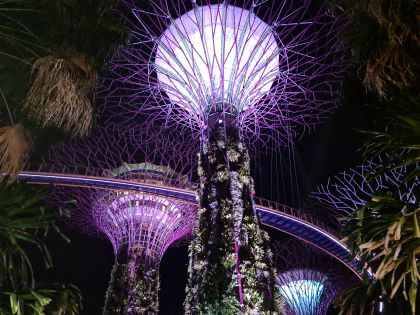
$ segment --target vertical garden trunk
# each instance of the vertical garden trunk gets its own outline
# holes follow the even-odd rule
[[[128,294],[127,285],[127,257],[125,251],[121,250],[117,253],[117,257],[111,273],[111,277],[106,294],[103,315],[114,315],[125,314],[125,311],[127,303],[127,292]]]
[[[202,314],[221,315],[236,315],[241,312],[247,314],[279,314],[279,302],[275,284],[275,274],[272,263],[272,256],[268,247],[267,236],[260,228],[253,202],[253,183],[250,173],[250,164],[248,152],[241,141],[237,129],[219,124],[202,141],[199,170],[201,195],[199,216],[193,241],[190,246],[189,280],[185,305],[185,314],[190,315]]]
[[[145,253],[132,251],[130,256],[131,258],[128,264],[128,285],[129,289],[127,310],[125,314],[128,315],[158,315],[158,301],[159,279],[159,260],[154,257],[145,255]]]
[[[154,315],[158,314],[159,267],[159,260],[154,257],[144,255],[139,251],[131,249],[129,252],[125,249],[119,251],[118,257],[111,274],[111,278],[107,292],[103,315],[114,315],[118,314],[129,315]]]

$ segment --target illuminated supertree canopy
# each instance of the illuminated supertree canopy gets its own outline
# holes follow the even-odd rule
[[[299,240],[290,238],[286,238],[286,240],[276,241],[272,244],[275,262],[278,271],[277,282],[278,289],[284,301],[283,312],[287,315],[326,315],[333,299],[345,288],[357,281],[354,275],[347,272],[339,262],[335,259],[318,250],[314,247]]]
[[[225,110],[229,112],[242,112],[248,108],[256,105],[262,95],[268,92],[276,79],[279,67],[280,50],[271,29],[267,24],[247,10],[230,5],[217,4],[198,7],[175,19],[161,36],[156,49],[155,65],[157,72],[157,78],[161,87],[166,92],[172,104],[178,104],[193,115],[203,116],[214,110]],[[226,110],[222,106],[229,106]]]
[[[323,204],[331,206],[338,211],[340,215],[345,216],[357,210],[365,205],[375,194],[388,193],[395,194],[400,200],[418,204],[418,197],[414,190],[418,185],[418,178],[413,181],[405,182],[405,177],[407,173],[406,167],[386,170],[380,175],[373,176],[374,172],[377,167],[382,165],[382,158],[378,157],[377,159],[368,161],[363,165],[342,172],[338,175],[329,179],[326,184],[321,184],[315,192],[311,193],[311,197]]]
[[[191,233],[196,217],[197,207],[185,201],[149,192],[136,191],[106,190],[87,188],[66,188],[55,189],[51,202],[70,208],[72,215],[68,220],[69,224],[87,233],[106,237],[112,244],[116,257],[107,293],[104,310],[104,314],[158,314],[159,265],[163,254],[170,245],[183,239]],[[113,134],[108,130],[100,128],[92,136],[76,143],[58,147],[51,151],[51,160],[67,167],[73,165],[92,173],[100,172],[102,176],[184,189],[193,189],[190,179],[191,162],[175,152],[183,145],[182,138],[173,143],[165,138],[149,140],[150,134],[142,135],[132,130],[123,134]],[[112,149],[113,155],[108,155],[107,148]],[[76,202],[66,203],[69,199]],[[152,128],[146,129],[151,132]]]
[[[321,297],[324,291],[324,283],[327,278],[324,274],[308,269],[294,269],[294,270],[282,273],[279,277],[279,290],[289,309],[291,310],[293,314],[300,315],[316,314],[320,303]]]
[[[185,314],[226,314],[242,312],[248,314],[275,313],[279,311],[274,269],[266,237],[260,228],[253,201],[254,187],[250,172],[250,160],[247,147],[255,140],[273,140],[275,144],[286,144],[311,126],[319,122],[337,105],[339,84],[347,65],[342,48],[337,42],[337,34],[344,24],[311,1],[234,1],[146,1],[135,3],[127,0],[122,3],[127,12],[127,22],[132,30],[130,41],[109,64],[109,77],[103,80],[97,99],[105,104],[104,112],[114,124],[120,125],[133,120],[149,120],[162,122],[164,126],[175,133],[184,133],[186,128],[199,138],[200,148],[198,174],[200,178],[200,211],[190,250],[190,275],[185,304]]]
[[[203,132],[220,115],[230,117],[240,129],[242,136],[249,144],[255,140],[271,138],[281,144],[287,143],[323,120],[338,105],[340,82],[349,65],[344,48],[337,42],[337,36],[345,26],[345,20],[331,16],[319,1],[263,1],[257,0],[233,1],[134,1],[124,0],[127,10],[127,22],[132,30],[130,42],[109,65],[109,77],[104,79],[96,98],[105,102],[105,113],[114,121],[117,116],[123,121],[137,120],[146,112],[152,111],[155,117],[159,111],[169,125],[184,126]]]

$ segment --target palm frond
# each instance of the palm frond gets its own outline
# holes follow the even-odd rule
[[[35,117],[43,126],[52,126],[61,128],[68,132],[71,131],[77,135],[85,135],[89,132],[92,121],[92,111],[91,99],[96,86],[97,76],[96,72],[88,62],[85,57],[71,50],[67,50],[62,55],[52,55],[38,59],[34,64],[35,78],[27,95],[25,107],[29,116]]]
[[[28,153],[31,147],[31,141],[28,134],[23,125],[19,123],[12,126],[2,127],[0,129],[0,170],[8,174],[16,174],[23,169],[25,164]]]
[[[92,119],[92,106],[91,99],[96,83],[96,73],[102,70],[105,62],[116,50],[125,39],[127,34],[122,17],[115,8],[118,1],[114,0],[97,1],[93,0],[83,1],[9,0],[0,2],[0,75],[0,88],[6,93],[6,98],[13,101],[15,120],[24,120],[29,118],[31,124],[26,124],[27,128],[34,122],[36,132],[42,126],[52,126],[62,128],[67,132],[71,131],[78,135],[85,135],[89,130]],[[31,84],[31,70],[35,74],[33,84]],[[71,51],[63,51],[63,47],[71,47]],[[48,71],[53,75],[48,77]]]
[[[54,207],[44,205],[44,200],[47,194],[46,190],[28,186],[21,183],[15,182],[8,184],[9,177],[5,176],[0,184],[0,280],[0,287],[2,282],[1,279],[9,279],[14,287],[13,279],[17,277],[13,270],[13,266],[26,266],[29,277],[28,283],[33,284],[33,277],[31,264],[27,249],[30,246],[38,249],[43,255],[44,260],[47,267],[52,265],[51,258],[43,239],[39,237],[44,235],[52,228],[61,235],[59,228],[56,226],[55,221],[59,215],[68,215],[68,213]]]
[[[419,22],[420,10],[420,3],[415,0],[330,0],[333,6],[348,14],[352,21],[344,36],[345,41],[352,47],[354,55],[360,68],[359,72],[368,90],[375,93],[386,100],[397,90],[408,88],[417,88],[420,63],[418,56],[420,52],[420,26]]]
[[[415,315],[420,296],[417,289],[420,278],[419,270],[420,266],[420,208],[415,204],[401,201],[389,196],[375,196],[366,205],[348,217],[343,232],[347,239],[347,243],[353,255],[359,257],[361,266],[365,268],[367,266],[373,268],[375,272],[375,279],[362,284],[368,289],[366,296],[362,298],[371,305],[380,296],[399,314],[411,314]],[[358,293],[352,289],[342,295],[338,304],[342,310],[342,314],[357,314],[348,311],[353,308],[359,310],[361,306],[357,303],[351,306],[351,301]]]
[[[384,111],[384,119],[389,122],[385,131],[379,130],[362,131],[369,136],[364,145],[364,152],[366,159],[377,156],[388,157],[383,159],[383,164],[380,166],[384,169],[400,168],[408,166],[411,172],[407,173],[407,180],[411,180],[416,176],[420,175],[420,171],[417,166],[420,161],[420,96],[406,93],[402,93],[392,100]]]
[[[33,289],[24,288],[14,292],[0,292],[0,307],[1,305],[0,315],[77,315],[82,310],[82,297],[79,289],[72,285],[68,285],[56,283]]]
[[[8,183],[10,177],[6,176],[0,183],[0,315],[28,315],[37,315],[41,314],[50,315],[77,315],[81,308],[81,297],[80,292],[74,285],[56,284],[39,285],[35,281],[28,248],[34,248],[39,250],[43,256],[46,267],[52,266],[52,261],[47,247],[43,238],[49,230],[53,229],[63,236],[55,223],[58,216],[69,214],[57,208],[45,205],[44,201],[47,195],[47,190],[16,182]]]

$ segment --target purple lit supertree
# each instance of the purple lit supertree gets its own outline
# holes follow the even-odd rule
[[[260,229],[252,198],[254,191],[248,149],[252,144],[273,141],[278,145],[285,145],[323,119],[337,104],[339,83],[347,65],[342,48],[337,42],[337,34],[344,26],[339,19],[329,15],[316,1],[202,1],[122,1],[127,12],[127,22],[132,29],[130,42],[109,65],[110,77],[105,78],[96,98],[106,104],[104,114],[110,116],[110,122],[151,119],[161,121],[164,126],[178,133],[188,133],[200,141],[200,212],[193,242],[190,247],[190,275],[185,306],[185,314],[227,314],[242,312],[249,314],[278,313],[278,299],[275,287],[275,275],[266,239]]]
[[[276,267],[278,272],[277,283],[278,289],[284,302],[283,311],[286,315],[325,315],[332,301],[341,291],[357,281],[356,277],[347,271],[337,260],[314,247],[300,240],[291,238],[285,240],[272,242],[272,245]]]
[[[108,64],[109,76],[104,79],[96,97],[103,101],[106,115],[110,116],[112,121],[127,122],[144,118],[145,112],[150,111],[164,119],[168,127],[173,124],[178,131],[181,126],[195,130],[195,135],[206,137],[218,119],[232,122],[241,134],[241,139],[249,145],[269,138],[280,144],[286,144],[326,118],[338,105],[340,81],[350,65],[345,50],[337,40],[337,36],[347,23],[341,18],[332,16],[322,5],[323,1],[303,0],[271,0],[191,1],[179,0],[175,1],[153,0],[142,1],[123,0],[126,10],[127,22],[132,30],[130,43],[121,49],[117,57]]]
[[[72,210],[72,215],[68,220],[69,224],[86,233],[106,237],[112,244],[115,255],[115,263],[112,271],[103,314],[158,314],[159,265],[163,254],[170,245],[181,240],[190,234],[196,220],[197,206],[183,200],[146,191],[103,190],[88,188],[67,188],[56,188],[50,201]],[[183,138],[172,139],[156,137],[149,126],[144,133],[129,129],[123,133],[119,133],[112,129],[98,128],[91,137],[57,147],[50,152],[50,160],[56,164],[68,167],[85,168],[87,173],[125,180],[182,189],[194,189],[190,177],[194,162],[190,154],[183,155],[179,152],[189,152],[182,147],[188,144]],[[67,203],[72,198],[75,202]]]
[[[363,165],[342,172],[338,175],[328,179],[327,183],[319,185],[316,191],[309,196],[322,204],[330,205],[342,216],[346,216],[359,209],[365,205],[375,194],[388,193],[394,194],[400,200],[414,203],[418,203],[418,197],[414,189],[418,186],[418,177],[411,181],[405,181],[407,173],[406,167],[384,170],[382,174],[374,175],[375,170],[382,165],[382,158],[378,157],[377,159],[368,161]]]

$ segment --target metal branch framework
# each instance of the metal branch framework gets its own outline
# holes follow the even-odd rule
[[[148,1],[138,2],[126,0],[121,2],[131,29],[131,40],[108,65],[109,75],[103,81],[96,98],[105,104],[103,112],[113,124],[121,126],[132,120],[157,121],[169,131],[191,135],[200,142],[200,214],[190,250],[190,276],[185,305],[186,314],[239,312],[276,314],[278,298],[274,288],[275,278],[266,238],[260,229],[252,198],[254,191],[247,148],[254,144],[273,140],[275,145],[285,145],[323,119],[337,104],[339,83],[348,63],[336,36],[346,23],[330,15],[314,1],[200,1]]]
[[[185,305],[187,314],[239,312],[276,314],[278,301],[274,273],[266,238],[260,228],[253,201],[254,188],[250,172],[249,147],[261,144],[286,145],[324,119],[337,106],[340,81],[348,66],[343,47],[338,43],[337,36],[346,23],[341,19],[330,15],[324,7],[320,8],[318,1],[261,1],[257,0],[233,1],[173,1],[155,0],[141,1],[121,0],[120,6],[132,31],[130,40],[108,65],[108,75],[102,81],[96,99],[104,105],[102,114],[108,118],[107,123],[125,128],[132,122],[145,121],[158,124],[163,127],[158,131],[166,135],[190,137],[189,153],[199,142],[200,212],[190,251],[190,277]]]
[[[105,314],[155,314],[158,309],[159,266],[161,258],[168,247],[175,242],[181,240],[190,234],[196,220],[197,206],[186,201],[148,192],[139,192],[116,190],[103,190],[88,188],[56,188],[50,201],[69,208],[73,211],[68,223],[84,232],[104,236],[112,243],[116,258],[106,299]],[[97,173],[100,166],[103,177],[121,178],[126,180],[183,189],[193,189],[190,179],[194,158],[178,154],[188,143],[181,138],[174,139],[152,136],[157,134],[150,125],[141,132],[135,129],[129,129],[122,133],[112,129],[98,128],[91,137],[70,144],[57,147],[50,152],[50,157],[56,164],[73,165],[92,169],[92,173]],[[72,203],[65,202],[73,199]]]
[[[154,118],[164,119],[166,126],[175,126],[176,130],[191,129],[195,135],[205,130],[215,111],[232,115],[248,145],[270,139],[281,145],[287,144],[294,138],[310,131],[313,126],[321,122],[334,110],[338,103],[340,82],[349,65],[344,48],[337,40],[337,36],[345,26],[346,21],[331,15],[316,1],[236,1],[174,1],[152,0],[139,2],[124,0],[128,26],[132,29],[130,43],[120,51],[108,66],[109,72],[97,94],[97,99],[105,104],[104,113],[114,123],[123,124],[128,121]]]
[[[381,175],[373,176],[375,169],[382,164],[382,158],[378,157],[377,159],[368,161],[363,165],[342,172],[338,175],[329,179],[326,184],[321,184],[315,192],[311,193],[311,197],[323,204],[331,206],[338,211],[341,216],[345,216],[364,206],[376,193],[390,192],[396,194],[399,199],[408,202],[417,203],[418,200],[414,190],[418,185],[418,178],[411,182],[404,182],[407,171],[406,167],[387,170]]]
[[[342,290],[358,280],[353,275],[348,273],[331,257],[321,252],[314,247],[304,242],[297,239],[286,238],[272,243],[273,252],[278,274],[277,281],[278,288],[285,304],[283,308],[285,315],[325,315],[332,301]]]
[[[192,142],[190,136],[182,133],[176,134],[166,132],[165,128],[148,121],[141,124],[132,124],[125,127],[104,125],[98,126],[92,131],[91,136],[82,139],[74,138],[69,141],[56,146],[50,151],[43,161],[46,166],[55,165],[57,169],[82,169],[86,175],[112,177],[110,170],[117,169],[125,164],[135,164],[145,162],[170,168],[190,180],[191,180],[197,164],[197,156],[198,148],[196,142]]]

